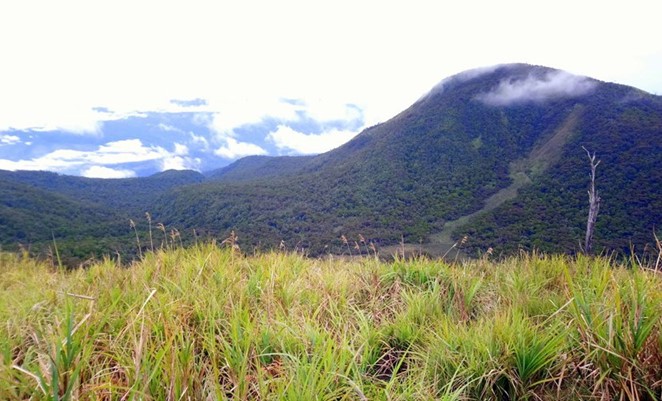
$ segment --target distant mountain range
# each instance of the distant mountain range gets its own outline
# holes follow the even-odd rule
[[[137,248],[127,221],[131,217],[141,229],[142,247],[148,246],[146,212],[150,212],[153,220],[178,229],[185,241],[193,241],[193,228],[198,236],[224,238],[234,229],[244,250],[275,248],[283,244],[289,249],[305,249],[309,254],[350,253],[357,244],[363,254],[370,241],[379,248],[403,242],[415,244],[435,256],[466,235],[462,250],[468,254],[479,254],[490,248],[499,255],[534,249],[550,252],[577,252],[584,232],[588,206],[589,162],[583,147],[598,155],[597,185],[602,201],[596,229],[594,248],[600,252],[642,252],[654,242],[654,231],[662,237],[662,98],[634,88],[578,76],[550,68],[518,63],[467,71],[446,79],[406,110],[385,123],[370,127],[341,147],[318,156],[288,157],[251,156],[204,175],[190,171],[170,171],[145,178],[105,180],[65,176],[41,172],[1,172],[0,177],[0,240],[6,250],[20,244],[41,253],[55,241],[72,260]]]

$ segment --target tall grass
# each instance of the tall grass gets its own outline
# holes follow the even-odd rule
[[[662,281],[658,273],[638,268],[626,268],[601,258],[525,255],[496,263],[483,260],[451,264],[423,259],[383,263],[371,258],[351,260],[314,260],[283,252],[243,257],[235,247],[207,243],[188,248],[156,249],[127,269],[109,258],[84,269],[66,271],[20,256],[0,254],[0,399],[13,400],[410,400],[608,399],[653,400],[662,398]]]

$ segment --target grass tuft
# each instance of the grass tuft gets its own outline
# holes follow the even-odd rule
[[[449,263],[419,258],[382,263],[374,257],[316,260],[285,251],[244,256],[239,249],[237,236],[232,235],[221,244],[199,243],[187,249],[161,244],[127,269],[110,257],[78,271],[57,269],[24,256],[0,253],[0,400],[63,400],[190,399],[249,400],[414,400],[599,399],[654,400],[662,399],[662,277],[653,269],[617,265],[613,260],[580,256],[576,258],[528,254],[498,262],[483,260]]]

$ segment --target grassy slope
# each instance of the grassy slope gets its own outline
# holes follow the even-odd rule
[[[4,254],[0,257],[0,399],[126,399],[397,400],[542,398],[547,399],[590,399],[592,395],[606,399],[659,399],[662,395],[662,279],[658,274],[637,268],[625,269],[604,259],[522,256],[495,264],[484,259],[456,266],[431,260],[399,261],[387,264],[370,259],[347,261],[306,259],[295,254],[275,253],[246,257],[207,243],[187,250],[178,249],[147,255],[143,261],[125,270],[108,260],[87,269],[61,273],[39,263]]]

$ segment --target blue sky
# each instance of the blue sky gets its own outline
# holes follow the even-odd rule
[[[186,1],[42,1],[0,2],[0,155],[0,169],[49,170],[67,174],[103,177],[143,176],[170,168],[209,171],[251,154],[290,155],[321,153],[343,144],[366,127],[385,121],[413,103],[443,78],[467,69],[503,63],[520,62],[544,65],[603,80],[635,86],[652,93],[662,94],[662,43],[659,39],[659,5],[654,1],[500,1],[447,2],[410,0],[406,2],[338,1]]]

